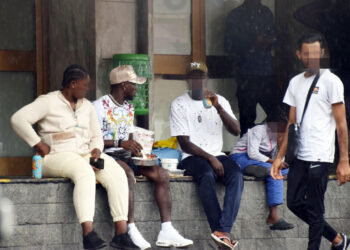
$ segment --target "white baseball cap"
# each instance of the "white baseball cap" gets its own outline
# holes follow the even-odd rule
[[[115,68],[111,71],[109,76],[111,85],[123,83],[121,82],[129,82],[137,84],[144,84],[147,80],[147,78],[137,76],[132,66],[130,65],[121,65]]]

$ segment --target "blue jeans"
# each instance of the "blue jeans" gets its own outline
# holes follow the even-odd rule
[[[283,191],[283,180],[277,180],[273,179],[269,174],[266,178],[266,188],[268,205],[269,207],[278,205],[283,204],[284,195]],[[254,160],[250,159],[247,153],[243,153],[239,154],[234,154],[230,156],[240,167],[242,172],[244,173],[244,169],[249,165],[254,165],[264,167],[269,169],[270,171],[271,165],[272,164],[268,163]],[[288,169],[284,169],[280,172],[284,175],[288,174]]]
[[[230,233],[234,222],[238,213],[244,185],[243,176],[238,165],[230,158],[226,156],[218,156],[217,158],[222,164],[224,168],[224,177],[218,177],[212,168],[209,162],[203,158],[195,156],[190,156],[181,161],[179,168],[181,169],[185,169],[185,175],[192,176],[197,184],[198,186],[198,192],[212,232],[217,231]],[[219,203],[216,192],[215,184],[218,179],[226,188],[224,199],[224,204],[222,211]]]

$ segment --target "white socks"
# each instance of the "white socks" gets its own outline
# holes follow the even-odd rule
[[[138,230],[135,224],[136,223],[132,223],[127,225],[128,229],[127,228],[128,234],[135,245],[136,245],[141,249],[147,249],[151,248],[151,247],[150,243],[146,241]]]
[[[165,222],[161,223],[161,230],[165,232],[173,229],[173,227],[170,221],[169,222]]]
[[[127,225],[127,229],[128,233],[131,229],[137,228],[136,227],[135,223],[131,223]]]

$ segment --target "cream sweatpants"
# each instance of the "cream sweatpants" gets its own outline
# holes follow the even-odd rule
[[[110,212],[114,222],[123,220],[127,221],[128,217],[128,184],[126,175],[124,171],[114,159],[107,155],[102,153],[100,157],[104,159],[104,170],[94,171],[89,163],[91,154],[81,155],[71,152],[63,152],[50,155],[46,155],[43,159],[42,167],[43,177],[66,177],[72,180],[75,185],[73,193],[73,200],[79,223],[93,221],[95,206],[96,180],[106,189],[108,197]]]

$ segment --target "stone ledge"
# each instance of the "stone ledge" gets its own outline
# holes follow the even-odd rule
[[[7,184],[12,183],[10,184],[19,183],[71,183],[70,179],[66,178],[46,178],[36,179],[26,176],[12,176],[14,177],[8,176],[10,177],[0,177],[0,184]],[[193,178],[190,176],[186,176],[174,175],[170,174],[170,182],[193,182]],[[244,176],[244,181],[264,181],[264,178],[258,178],[250,176]],[[141,176],[137,176],[136,179],[137,182],[148,182],[149,180],[145,177]],[[336,176],[334,175],[329,175],[329,180],[337,180]],[[286,175],[284,179],[285,181],[286,179]]]
[[[8,197],[14,202],[15,206],[17,221],[13,237],[6,241],[0,242],[0,248],[16,249],[82,249],[81,229],[76,217],[72,199],[73,185],[68,179],[60,178],[53,182],[49,179],[34,180],[30,178],[26,180],[17,178],[18,182],[12,181],[5,183],[0,183],[4,196]],[[265,223],[268,212],[266,201],[265,185],[263,181],[255,181],[248,177],[245,181],[245,186],[242,198],[240,210],[232,231],[233,238],[240,241],[238,249],[267,250],[299,250],[306,248],[308,231],[307,226],[292,214],[284,204],[279,207],[279,214],[297,226],[293,229],[288,231],[271,231]],[[189,249],[196,250],[217,249],[210,239],[210,230],[200,201],[197,194],[197,187],[190,179],[180,179],[171,180],[170,185],[173,203],[172,214],[172,220],[174,225],[181,233],[195,241],[195,245]],[[153,195],[154,185],[145,178],[141,178],[135,187],[135,218],[137,226],[147,240],[151,242],[154,249],[159,249],[154,246],[160,226],[158,209]],[[336,230],[348,232],[350,225],[350,185],[337,186],[337,181],[330,180],[325,198],[326,210],[326,218]],[[105,241],[110,241],[113,235],[113,226],[109,212],[106,192],[101,185],[97,185],[96,198],[96,205],[94,221],[95,229]],[[218,198],[222,205],[224,193],[223,185],[217,185]],[[329,244],[324,239],[321,250],[329,250]]]

